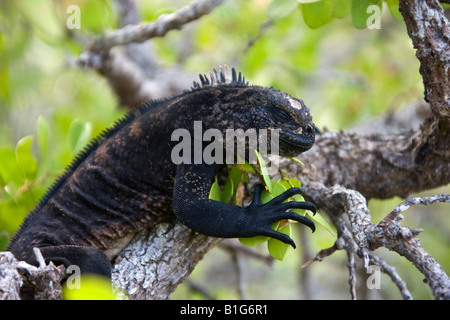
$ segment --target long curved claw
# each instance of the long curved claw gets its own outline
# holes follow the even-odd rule
[[[270,228],[261,233],[261,235],[267,236],[275,239],[281,241],[290,245],[295,249],[296,247],[295,242],[288,236],[280,232],[278,232]]]
[[[301,189],[297,187],[294,187],[287,190],[270,201],[269,200],[268,204],[276,204],[281,203],[288,199],[297,194],[301,194],[303,193],[302,189]]]
[[[291,209],[303,209],[308,210],[313,212],[313,216],[315,214],[317,210],[314,204],[310,202],[303,202],[289,201],[291,202],[282,203],[280,206],[280,210],[286,210],[284,211]]]

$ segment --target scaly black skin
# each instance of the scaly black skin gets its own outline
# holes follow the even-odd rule
[[[172,98],[143,105],[125,117],[88,146],[58,180],[28,217],[12,240],[8,249],[19,259],[37,265],[32,249],[38,246],[47,262],[52,261],[56,264],[78,265],[82,272],[101,274],[110,277],[111,271],[110,262],[131,239],[134,234],[159,222],[174,219],[174,214],[180,221],[194,230],[210,236],[227,238],[265,235],[295,246],[294,241],[287,236],[271,229],[271,223],[283,219],[291,219],[307,225],[314,231],[314,223],[309,219],[286,210],[300,208],[316,211],[315,205],[308,202],[282,202],[295,194],[301,193],[300,188],[292,188],[266,204],[260,203],[261,187],[256,187],[252,204],[244,208],[208,199],[213,178],[223,164],[174,164],[171,159],[171,150],[179,141],[170,141],[174,129],[184,128],[190,131],[193,138],[193,121],[202,121],[203,131],[212,128],[219,129],[224,133],[226,129],[280,129],[280,156],[294,156],[309,149],[314,142],[315,130],[308,108],[301,101],[275,89],[249,85],[232,69],[232,80],[226,80],[224,71],[210,78],[201,76],[201,83],[195,83],[192,89]]]

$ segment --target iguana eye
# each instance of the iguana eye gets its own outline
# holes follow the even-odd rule
[[[277,117],[278,118],[282,121],[284,122],[288,122],[292,120],[292,116],[288,113],[285,111],[281,109],[276,109],[275,113]]]

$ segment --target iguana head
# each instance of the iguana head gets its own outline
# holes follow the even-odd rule
[[[261,128],[279,129],[279,154],[283,156],[295,156],[310,149],[315,141],[315,127],[310,114],[309,110],[305,105],[303,101],[293,97],[286,93],[272,88],[263,88],[261,95],[264,102],[254,107],[252,124],[256,127]]]
[[[315,141],[315,127],[309,111],[302,100],[293,97],[286,93],[272,88],[257,86],[250,86],[241,73],[237,74],[234,68],[230,69],[225,67],[211,73],[209,77],[205,75],[200,75],[200,83],[194,82],[193,90],[199,89],[210,88],[215,92],[220,92],[220,111],[213,115],[216,125],[226,113],[226,119],[233,119],[231,126],[235,129],[240,128],[244,130],[253,129],[266,129],[272,132],[277,128],[278,136],[278,154],[282,156],[295,156],[310,149]],[[271,141],[269,136],[268,145]],[[219,95],[215,93],[211,95]],[[268,153],[272,153],[269,149]]]

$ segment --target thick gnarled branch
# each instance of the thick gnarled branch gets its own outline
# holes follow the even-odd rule
[[[439,120],[432,116],[423,123],[420,129],[414,132],[400,133],[390,135],[376,134],[365,136],[349,132],[326,132],[319,137],[311,150],[301,156],[302,162],[309,164],[304,167],[290,167],[291,172],[296,173],[300,176],[307,176],[309,180],[320,181],[328,186],[341,185],[351,189],[357,190],[367,198],[389,199],[395,196],[406,197],[412,193],[431,189],[446,185],[450,182],[450,124],[444,120]]]
[[[408,33],[417,51],[416,55],[420,62],[420,72],[422,76],[425,88],[425,100],[429,103],[434,114],[440,118],[445,118],[450,121],[450,26],[447,19],[444,14],[443,9],[438,0],[400,0],[399,4],[399,8],[405,20]]]

